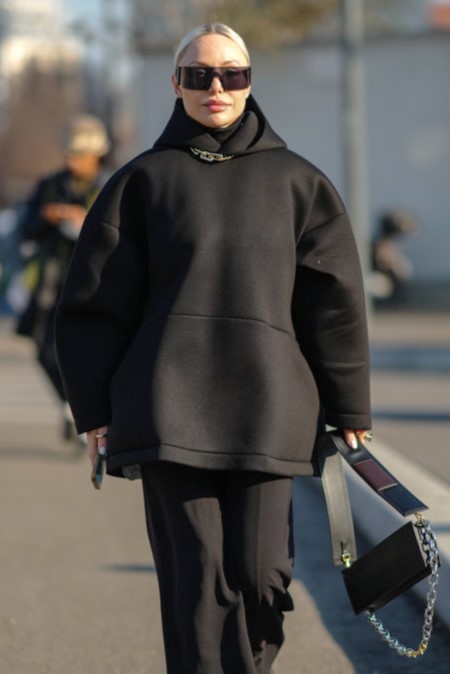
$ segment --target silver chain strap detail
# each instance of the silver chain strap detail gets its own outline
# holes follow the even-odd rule
[[[401,656],[413,658],[424,655],[428,647],[433,627],[433,620],[435,604],[437,596],[436,589],[439,576],[438,572],[439,564],[439,559],[436,538],[434,533],[431,528],[429,521],[424,518],[420,515],[416,514],[418,520],[415,524],[420,534],[422,547],[427,556],[431,570],[431,574],[428,579],[429,585],[429,590],[427,594],[427,603],[424,615],[424,622],[422,630],[422,639],[417,649],[409,648],[399,642],[397,638],[394,638],[372,611],[366,611],[365,615],[369,623],[384,642]]]

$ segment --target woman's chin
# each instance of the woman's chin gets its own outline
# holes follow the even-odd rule
[[[234,117],[227,111],[216,113],[208,112],[204,115],[202,115],[202,119],[196,119],[205,126],[215,129],[225,128],[233,124],[237,117]]]
[[[211,128],[214,129],[225,128],[223,127],[229,126],[229,122],[218,119],[216,116],[208,116],[203,123],[203,125]]]

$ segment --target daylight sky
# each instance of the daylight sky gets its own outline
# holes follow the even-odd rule
[[[100,5],[100,0],[61,0],[61,3],[67,15],[76,18],[84,18],[99,21]]]

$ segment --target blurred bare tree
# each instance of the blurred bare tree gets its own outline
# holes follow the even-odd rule
[[[143,52],[165,47],[172,43],[185,32],[197,24],[218,21],[234,26],[249,43],[256,43],[262,46],[267,46],[288,44],[303,37],[328,13],[336,9],[340,0],[152,0],[131,0],[133,8],[134,22],[134,45],[137,51]]]
[[[233,25],[239,25],[239,30],[249,42],[264,46],[289,44],[302,38],[318,23],[338,5],[337,0],[251,0],[244,2],[237,0],[222,0],[218,2],[208,3],[208,20],[215,21],[220,20]]]
[[[340,20],[341,0],[130,0],[132,18],[131,43],[134,50],[143,53],[165,49],[171,46],[188,30],[200,23],[219,21],[233,25],[248,43],[260,46],[281,46],[296,43],[317,30],[323,36],[336,38],[340,32]],[[414,23],[418,26],[424,13],[423,0],[363,0],[367,33],[379,33],[405,30]]]

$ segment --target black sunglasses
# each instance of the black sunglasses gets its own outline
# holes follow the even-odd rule
[[[251,67],[220,67],[216,68],[195,66],[196,67],[178,66],[175,71],[177,83],[184,88],[194,90],[209,90],[214,77],[218,77],[224,90],[242,90],[247,88],[251,82]]]

